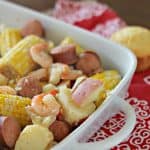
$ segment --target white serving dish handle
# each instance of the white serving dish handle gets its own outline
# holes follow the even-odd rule
[[[75,135],[70,138],[72,139],[67,141],[61,145],[59,144],[58,148],[57,146],[51,149],[54,150],[101,150],[99,149],[104,150],[110,149],[113,147],[117,145],[121,142],[126,138],[128,137],[131,132],[134,128],[136,123],[136,115],[134,110],[128,102],[121,98],[117,96],[113,96],[114,98],[114,104],[113,102],[114,107],[125,114],[126,120],[125,125],[115,134],[101,141],[94,142],[84,143],[79,142],[79,134],[73,134]],[[101,119],[100,117],[99,119]]]

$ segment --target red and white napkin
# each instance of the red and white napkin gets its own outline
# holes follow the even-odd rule
[[[55,8],[53,12],[53,16],[68,23],[72,24],[91,31],[94,32],[98,33],[106,37],[110,37],[112,33],[126,26],[126,23],[118,16],[116,12],[106,5],[95,2],[75,2],[68,0],[58,0],[56,4]]]

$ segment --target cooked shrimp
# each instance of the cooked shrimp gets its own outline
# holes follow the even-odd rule
[[[38,95],[34,97],[33,97],[31,106],[32,108],[35,112],[36,113],[41,116],[43,117],[48,116],[55,116],[59,113],[60,107],[60,105],[52,95],[50,94],[44,95],[46,94],[41,94],[39,95]]]
[[[37,70],[36,70],[32,72],[30,72],[28,76],[33,77],[31,78],[36,78],[37,80],[42,81],[48,80],[48,70],[46,68],[42,68]]]
[[[65,64],[60,63],[56,63],[54,64],[53,64],[51,69],[50,76],[50,82],[54,84],[58,84],[59,83],[61,79],[66,80],[74,80],[83,74],[82,73],[80,70],[74,70],[67,65]]]
[[[45,68],[49,68],[51,66],[52,62],[52,57],[46,53],[46,51],[48,48],[48,44],[46,43],[39,43],[41,44],[37,44],[31,47],[30,52],[30,54],[33,60],[42,67]]]
[[[62,67],[62,70],[61,79],[70,80],[74,80],[82,75],[82,71],[78,70],[74,70],[69,67],[69,66],[64,64]]]
[[[70,70],[67,72],[62,72],[61,77],[61,79],[72,80],[74,80],[82,75],[82,71],[78,70]]]

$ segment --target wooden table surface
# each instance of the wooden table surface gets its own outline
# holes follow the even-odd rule
[[[100,0],[98,1],[104,2],[108,4],[113,8],[114,8],[115,12],[116,10],[120,16],[126,20],[128,24],[139,25],[145,26],[149,28],[150,28],[150,0]]]
[[[100,0],[98,1],[103,2],[107,4],[111,7],[116,11],[117,11],[120,16],[129,24],[136,25],[141,25],[150,28],[150,0]],[[57,0],[11,0],[22,4],[27,5],[32,8],[39,9],[37,10],[42,10],[47,9],[54,5],[54,2]]]

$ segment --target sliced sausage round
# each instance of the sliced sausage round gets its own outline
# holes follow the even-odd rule
[[[16,119],[12,117],[7,117],[1,116],[0,119],[0,141],[4,143],[1,144],[4,144],[10,148],[14,147],[15,144],[17,139],[18,138],[21,131],[21,129],[20,125]]]
[[[102,67],[100,59],[97,54],[91,51],[87,51],[85,52],[80,54],[80,56],[76,64],[76,68],[80,70],[82,70],[83,73],[90,76],[90,75],[94,74],[98,72],[101,72],[102,71]]]
[[[101,92],[103,87],[102,86],[102,82],[98,81],[100,80],[89,78],[88,78],[79,84],[79,86],[73,91],[72,95],[72,99],[76,104],[80,106],[84,106],[91,103],[92,102],[96,101],[99,97],[100,93]]]
[[[30,20],[30,22],[29,20],[21,30],[21,33],[23,37],[25,37],[29,35],[36,35],[42,37],[44,36],[44,29],[40,21],[36,20]]]
[[[38,79],[34,78],[30,76],[26,76],[28,77],[24,77],[19,80],[16,87],[16,90],[20,96],[29,97],[31,98],[36,95],[41,93],[42,91],[42,87]]]
[[[52,49],[51,51],[51,55],[52,55],[55,62],[60,62],[66,64],[70,64],[68,65],[72,64],[75,64],[77,61],[77,57],[78,59],[76,52],[76,46],[73,44],[68,44],[66,45],[61,45]]]
[[[49,128],[52,133],[53,133],[55,141],[59,142],[60,141],[66,137],[70,132],[70,127],[67,123],[62,121],[58,121],[56,120]]]

